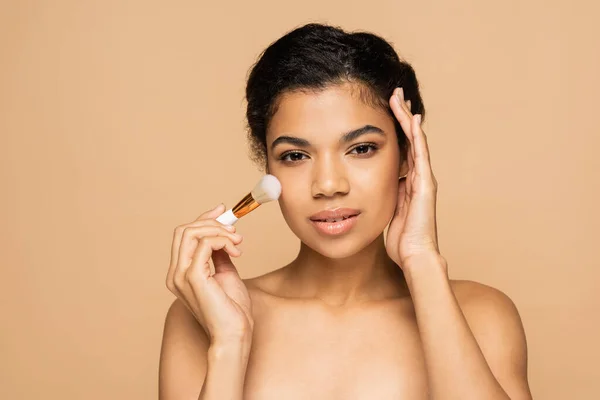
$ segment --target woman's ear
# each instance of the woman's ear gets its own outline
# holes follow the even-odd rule
[[[408,174],[408,170],[409,168],[407,159],[403,159],[400,165],[399,172],[399,178],[406,176]]]

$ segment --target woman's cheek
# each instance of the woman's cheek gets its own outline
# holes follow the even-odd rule
[[[303,196],[299,192],[297,185],[292,183],[288,184],[282,182],[282,192],[279,199],[279,203],[282,214],[288,225],[288,226],[293,227],[298,225],[300,221],[310,210],[305,210],[306,206],[303,206],[302,201]]]
[[[383,224],[387,223],[392,217],[395,211],[397,205],[398,197],[398,177],[388,177],[379,181],[383,183],[383,186],[378,188],[377,193],[379,194],[380,216]]]

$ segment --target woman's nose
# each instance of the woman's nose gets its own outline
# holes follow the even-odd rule
[[[326,159],[316,163],[313,178],[311,190],[313,197],[331,197],[337,194],[347,194],[350,189],[349,184],[344,166],[340,163],[330,159]]]

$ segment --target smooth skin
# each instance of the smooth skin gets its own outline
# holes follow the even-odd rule
[[[437,181],[432,171],[428,145],[419,115],[413,115],[400,87],[388,102],[410,143],[408,154],[403,158],[398,147],[392,119],[385,111],[364,102],[359,85],[349,83],[336,85],[316,93],[298,92],[284,94],[267,132],[268,170],[281,181],[283,190],[279,202],[284,218],[301,243],[299,254],[290,264],[257,278],[242,280],[230,257],[240,257],[241,235],[214,220],[226,209],[222,205],[201,215],[197,220],[175,229],[167,286],[177,297],[167,313],[160,358],[159,389],[162,400],[199,399],[329,399],[532,399],[527,380],[527,344],[521,320],[513,302],[499,290],[475,282],[449,280],[448,264],[439,251],[436,218]],[[314,229],[308,218],[318,211],[340,206],[357,209],[361,212],[353,229],[340,237],[325,237]],[[358,135],[344,135],[367,125]]]

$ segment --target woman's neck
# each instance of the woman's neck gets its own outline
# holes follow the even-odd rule
[[[408,291],[404,277],[400,268],[391,260],[387,254],[382,234],[371,244],[355,255],[342,259],[333,259],[325,257],[302,243],[297,258],[287,266],[284,282],[286,293],[294,297],[318,299],[329,305],[336,306],[344,306],[368,301],[389,299],[407,296]]]

